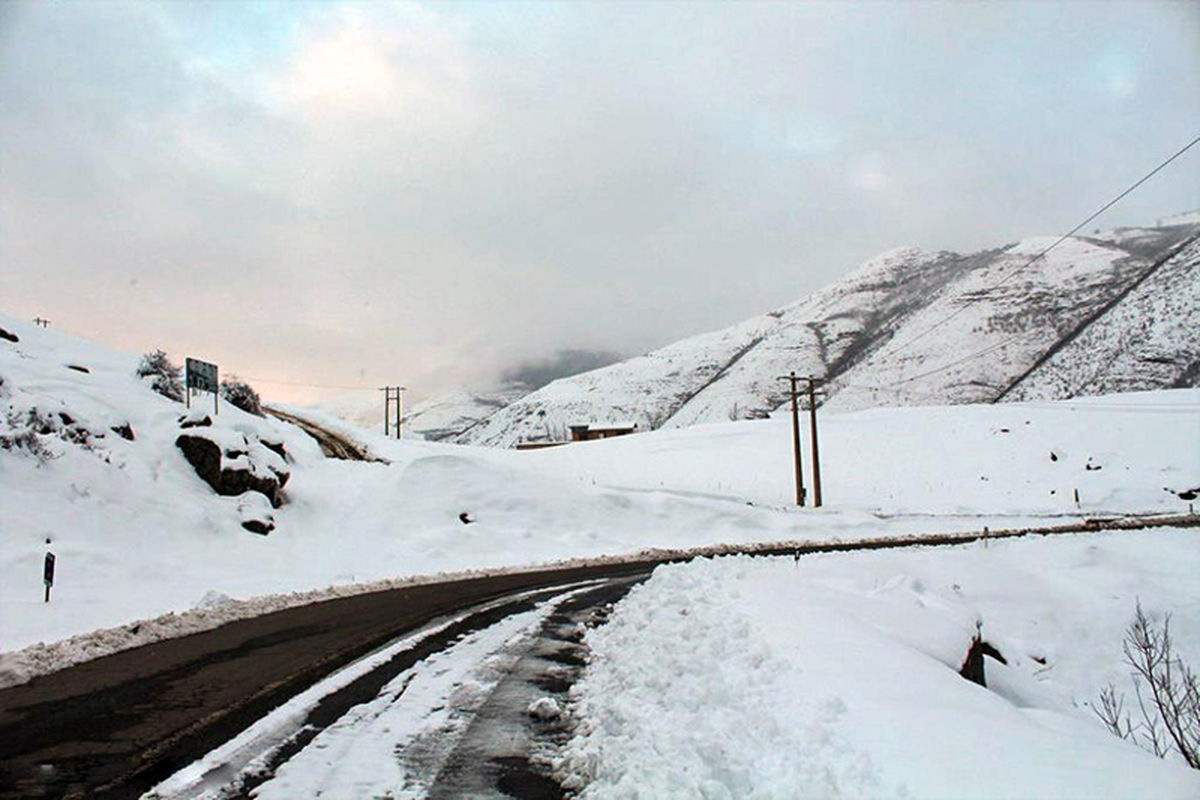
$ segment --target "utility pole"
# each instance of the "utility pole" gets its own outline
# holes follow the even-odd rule
[[[790,386],[792,431],[796,500],[797,506],[803,507],[805,503],[805,490],[803,486],[802,465],[801,457],[797,392],[797,377],[794,371],[787,376],[780,376],[780,379],[789,380]]]
[[[823,381],[810,375],[805,378],[808,384],[807,388],[809,404],[811,441],[811,455],[813,475],[814,507],[820,507],[822,503],[822,495],[820,471],[816,409],[817,409],[815,384]]]
[[[397,387],[397,440],[402,439],[402,430],[404,410],[405,406],[402,393],[406,392],[406,387]]]
[[[36,325],[43,328],[47,328],[50,323],[49,319],[45,319],[40,317],[36,317],[32,320]]]
[[[402,413],[402,393],[407,388],[402,386],[387,386],[380,389],[385,392],[384,425],[384,437],[391,436],[392,428],[390,414],[393,401],[395,402],[396,414],[396,438],[401,439]]]

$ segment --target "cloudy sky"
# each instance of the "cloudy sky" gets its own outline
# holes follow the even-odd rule
[[[1200,132],[1200,3],[1046,3],[470,3],[0,3],[0,309],[126,349],[203,357],[242,375],[302,383],[375,386],[406,382],[418,395],[491,378],[518,363],[570,347],[636,353],[785,304],[825,284],[877,252],[901,245],[968,250],[1064,231]],[[1200,206],[1200,146],[1099,222],[1125,225]],[[300,387],[259,383],[268,397],[303,400],[312,394]]]

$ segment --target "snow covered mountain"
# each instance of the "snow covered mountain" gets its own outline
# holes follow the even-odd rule
[[[437,441],[452,439],[463,434],[501,409],[527,395],[531,390],[528,385],[517,382],[508,382],[481,390],[458,389],[423,400],[415,404],[404,416],[405,433],[411,431],[428,440]]]
[[[851,409],[879,406],[990,402],[1022,398],[1051,398],[1196,384],[1200,346],[1192,332],[1200,325],[1200,215],[1189,213],[1148,228],[1127,228],[1067,239],[1042,258],[1034,258],[1056,240],[1043,236],[968,255],[903,248],[877,256],[838,282],[788,306],[720,330],[688,338],[642,356],[555,382],[518,400],[456,438],[458,442],[506,447],[521,441],[561,438],[570,424],[634,420],[643,428],[676,428],[693,424],[764,417],[785,403],[788,371],[826,377],[829,407]]]

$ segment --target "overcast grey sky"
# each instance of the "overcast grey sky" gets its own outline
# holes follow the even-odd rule
[[[126,349],[205,357],[243,375],[332,385],[406,383],[419,394],[492,377],[517,362],[573,347],[639,352],[785,304],[837,278],[877,252],[901,245],[971,250],[1065,230],[1200,132],[1200,3],[552,3],[400,4],[4,2],[0,18],[0,308]],[[1193,151],[1099,222],[1111,225],[1139,222],[1200,206],[1200,152]],[[297,388],[258,384],[270,397],[308,399]]]

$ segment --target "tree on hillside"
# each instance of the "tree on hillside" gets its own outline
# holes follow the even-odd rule
[[[172,363],[168,358],[166,353],[159,348],[143,355],[136,372],[138,376],[144,379],[149,379],[150,388],[167,398],[177,402],[182,402],[184,398],[184,388],[182,382],[180,367]]]

